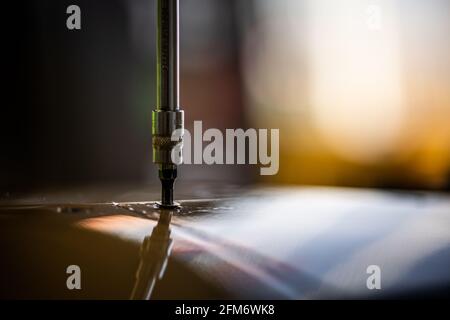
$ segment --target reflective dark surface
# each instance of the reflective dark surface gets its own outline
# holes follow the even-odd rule
[[[22,204],[10,201],[0,209],[1,289],[1,298],[139,298],[167,299],[214,298],[372,298],[431,297],[449,293],[450,283],[450,200],[448,195],[425,193],[398,193],[367,190],[321,188],[246,189],[236,197],[181,201],[182,209],[162,212],[153,202],[125,202],[70,204]],[[68,290],[66,286],[66,267],[74,264],[80,266],[82,274],[82,290]],[[376,265],[381,268],[381,290],[367,290],[367,266]]]

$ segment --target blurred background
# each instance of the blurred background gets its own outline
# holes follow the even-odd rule
[[[331,185],[360,187],[450,190],[450,0],[181,0],[181,101],[186,114],[186,128],[191,129],[194,120],[203,120],[203,128],[280,128],[280,170],[278,175],[261,179],[258,166],[182,166],[180,174],[182,181],[211,181],[240,184],[257,183]],[[156,0],[35,0],[8,2],[3,12],[5,83],[3,87],[0,165],[0,192],[81,185],[116,184],[159,184],[151,156],[151,112],[156,102],[155,40],[156,26]],[[66,8],[73,3],[81,7],[82,25],[80,32],[66,29]]]

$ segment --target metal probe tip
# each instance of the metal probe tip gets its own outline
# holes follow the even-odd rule
[[[172,168],[165,168],[159,170],[159,176],[162,186],[161,201],[159,204],[160,208],[166,209],[170,209],[177,208],[181,205],[173,201],[173,193],[174,183],[177,176],[177,171],[176,166]]]

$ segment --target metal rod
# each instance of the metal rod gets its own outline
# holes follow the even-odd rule
[[[179,0],[158,0],[158,41],[157,48],[158,52],[157,57],[157,82],[158,90],[157,109],[174,111],[179,109]]]
[[[172,137],[173,132],[178,129],[183,129],[184,125],[184,114],[179,105],[180,100],[179,93],[179,0],[157,0],[158,25],[157,32],[157,102],[156,109],[152,115],[153,155],[153,161],[159,166],[159,176],[162,185],[161,202],[161,207],[171,207],[175,206],[173,199],[173,188],[175,180],[177,176],[177,163],[173,163],[172,152],[174,149],[182,146],[182,136],[174,140]]]

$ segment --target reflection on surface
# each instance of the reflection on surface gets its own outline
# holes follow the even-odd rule
[[[250,190],[238,198],[194,200],[181,201],[182,208],[166,216],[151,202],[129,202],[96,204],[56,205],[0,208],[0,269],[1,297],[78,298],[162,299],[283,298],[357,298],[399,297],[437,294],[441,289],[450,291],[450,260],[448,254],[450,246],[450,198],[446,194],[428,193],[402,193],[330,188],[263,188]],[[83,274],[82,291],[67,291],[65,268],[70,264],[80,265]],[[379,265],[382,271],[382,292],[369,291],[366,286],[367,275],[366,270],[369,265]]]
[[[169,224],[180,225],[180,218],[187,212],[199,210],[200,206],[186,205],[180,212],[176,212],[177,219],[153,207],[154,202],[132,203],[90,203],[74,204],[60,203],[44,205],[16,205],[0,206],[0,298],[11,299],[143,299],[150,298],[154,299],[203,299],[210,298],[221,299],[230,297],[224,290],[203,276],[203,269],[194,268],[181,259],[176,254],[169,256],[172,243],[172,236]],[[78,265],[81,270],[81,290],[68,290],[66,283],[67,278],[66,269],[68,265]],[[184,240],[179,245],[189,250],[180,253],[185,257],[194,255],[197,249]],[[164,271],[164,279],[157,281]],[[204,211],[192,215],[205,215]],[[215,212],[212,206],[209,212]]]
[[[136,281],[130,298],[134,300],[139,299],[150,299],[152,293],[156,282],[163,277],[171,251],[173,242],[170,236],[171,231],[170,224],[172,214],[169,210],[161,213],[157,224],[150,235],[145,238],[141,246],[140,261],[136,276]]]

